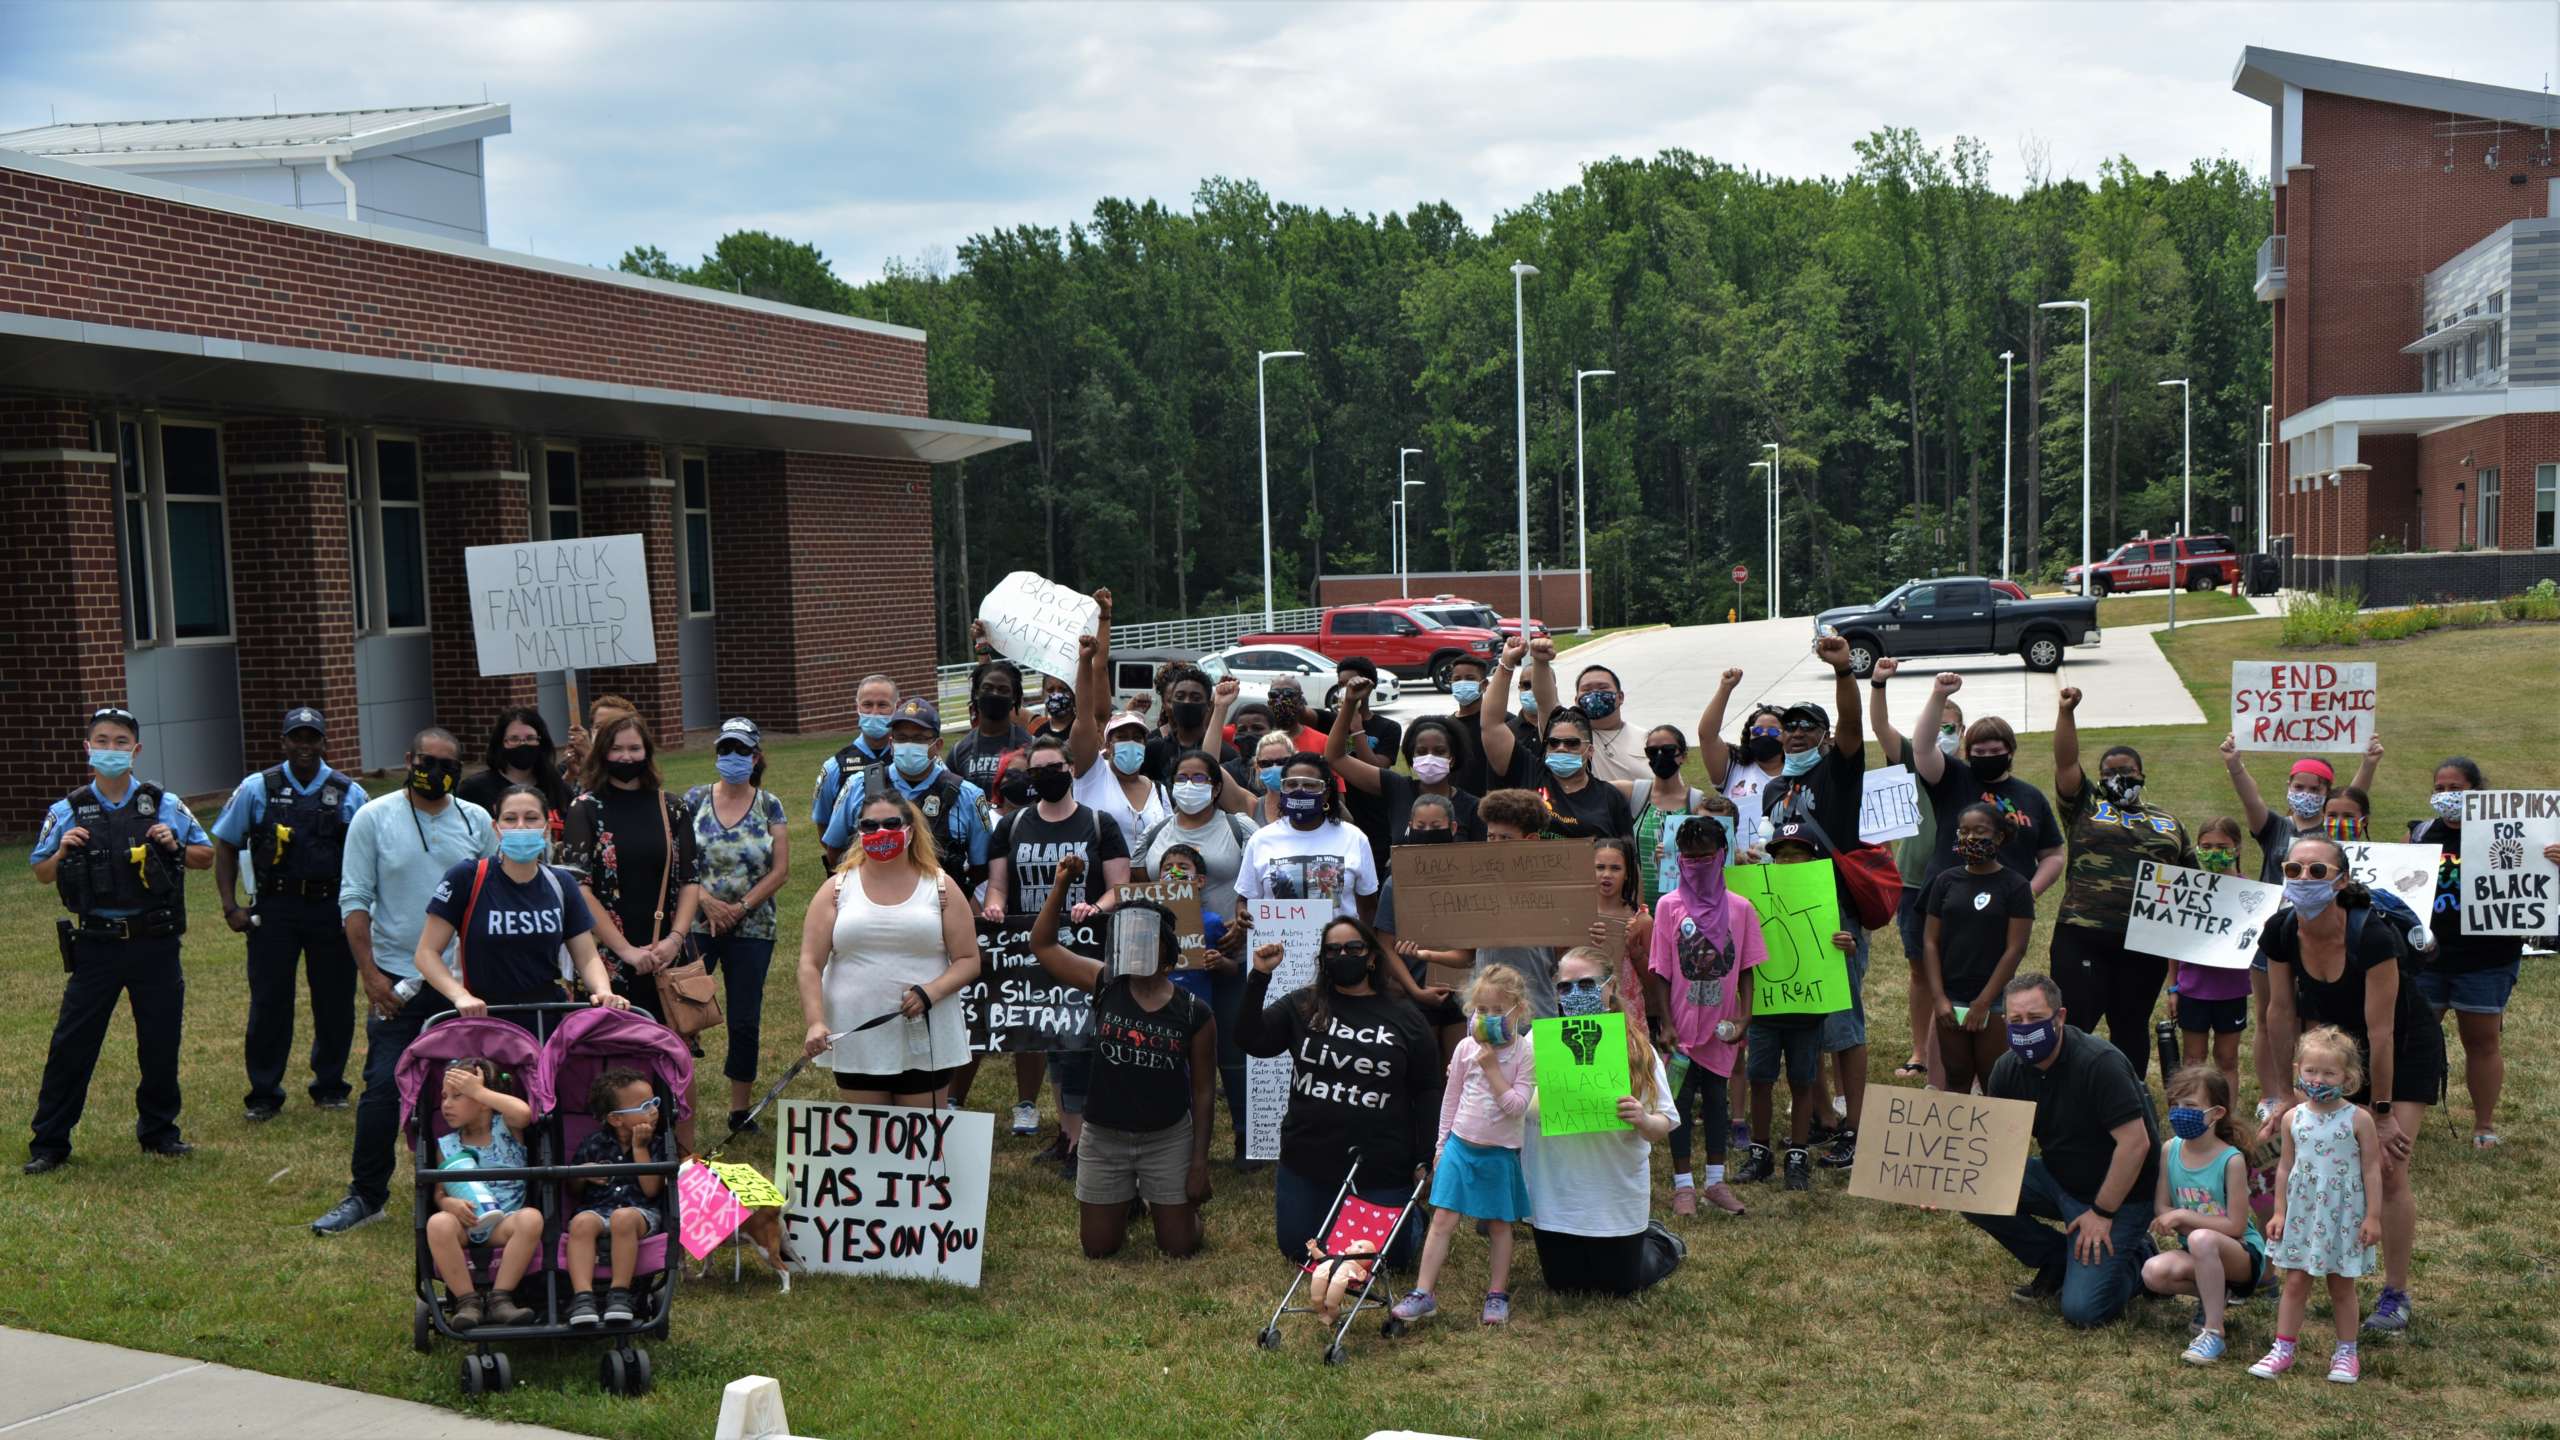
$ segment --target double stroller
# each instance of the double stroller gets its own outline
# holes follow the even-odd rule
[[[639,1395],[650,1387],[651,1361],[637,1339],[667,1336],[679,1267],[668,1264],[668,1245],[680,1226],[674,1161],[653,1161],[631,1167],[574,1166],[564,1163],[600,1125],[584,1102],[597,1076],[618,1067],[645,1075],[678,1124],[691,1113],[692,1061],[685,1041],[645,1013],[561,1003],[493,1007],[486,1018],[446,1013],[431,1018],[397,1063],[395,1075],[416,1178],[414,1347],[430,1354],[438,1336],[472,1347],[462,1360],[459,1380],[466,1396],[503,1391],[513,1383],[509,1357],[495,1346],[515,1341],[605,1341],[598,1374],[608,1393]],[[522,1169],[484,1168],[467,1172],[473,1181],[524,1181],[527,1203],[543,1214],[542,1242],[517,1290],[518,1302],[539,1318],[516,1326],[485,1323],[461,1332],[452,1326],[428,1246],[427,1225],[449,1173],[439,1173],[439,1138],[447,1131],[439,1102],[443,1072],[453,1060],[476,1056],[496,1063],[510,1088],[532,1108],[533,1122],[521,1139],[530,1163]],[[581,1182],[617,1173],[661,1175],[665,1226],[641,1241],[632,1287],[636,1319],[623,1327],[570,1327],[567,1232]],[[474,1285],[490,1287],[500,1258],[496,1245],[466,1247]],[[610,1247],[598,1245],[594,1283],[600,1288],[610,1272]]]

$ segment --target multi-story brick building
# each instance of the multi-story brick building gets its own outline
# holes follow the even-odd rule
[[[444,724],[474,749],[499,708],[536,702],[565,723],[559,677],[479,675],[462,557],[467,546],[626,532],[646,536],[657,664],[584,676],[589,692],[622,691],[669,737],[741,712],[781,732],[848,726],[855,680],[876,669],[926,687],[934,669],[929,467],[1028,438],[1024,431],[928,419],[922,332],[487,247],[480,140],[506,129],[504,106],[446,110],[70,127],[0,137],[0,831],[25,831],[79,773],[79,721],[100,703],[129,703],[145,720],[143,774],[187,794],[223,788],[272,756],[277,718],[292,703],[324,707],[340,765],[392,766],[420,725]],[[320,177],[343,199],[316,211]]]
[[[2290,544],[2288,584],[2344,584],[2375,602],[2504,595],[2560,572],[2560,201],[2560,97],[2249,47],[2236,67],[2234,89],[2269,106],[2273,233],[2259,255],[2257,295],[2274,306],[2273,443],[2268,512],[2279,550]]]

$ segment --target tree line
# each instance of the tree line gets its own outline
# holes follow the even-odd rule
[[[1410,446],[1412,568],[1507,569],[1516,564],[1512,262],[1538,266],[1525,291],[1531,564],[1568,568],[1575,549],[1574,371],[1614,369],[1584,385],[1587,512],[1595,624],[1685,623],[1764,613],[1763,444],[1780,445],[1787,610],[1865,599],[1914,574],[2000,572],[2004,350],[2014,352],[2014,573],[2050,579],[2079,557],[2082,323],[2042,300],[2092,301],[2092,505],[2095,547],[2179,522],[2181,398],[2157,380],[2191,378],[2196,528],[2253,532],[2259,408],[2269,389],[2269,316],[2250,291],[2271,202],[2265,184],[2227,156],[2170,175],[2110,159],[2092,183],[2054,176],[2032,151],[2020,194],[1992,187],[1989,149],[1969,138],[1936,150],[1897,128],[1860,141],[1845,178],[1777,178],[1683,151],[1599,162],[1476,233],[1444,202],[1367,217],[1283,203],[1249,180],[1208,179],[1185,208],[1111,197],[1065,230],[1025,225],[967,238],[952,264],[891,262],[877,282],[846,284],[813,246],[759,232],[733,232],[691,267],[639,246],[622,269],[926,329],[931,414],[1029,428],[1032,442],[946,468],[934,487],[939,621],[946,654],[959,654],[977,597],[1006,571],[1027,567],[1083,588],[1111,585],[1128,619],[1222,612],[1260,603],[1256,351],[1305,350],[1267,367],[1269,478],[1277,604],[1311,603],[1315,575],[1388,569],[1399,448]]]

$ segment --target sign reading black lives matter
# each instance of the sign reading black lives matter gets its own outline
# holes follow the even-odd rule
[[[657,661],[644,540],[638,533],[612,536],[468,547],[464,555],[479,673],[488,676],[651,664]]]
[[[2144,858],[2137,874],[2123,943],[2128,950],[2204,966],[2244,970],[2250,968],[2263,927],[2282,902],[2283,888],[2231,874],[2161,864]]]
[[[1082,1050],[1093,1045],[1092,994],[1051,976],[1038,962],[1030,944],[1030,929],[981,919],[976,922],[981,961],[979,978],[959,992],[973,1051],[1008,1053]],[[1086,922],[1061,924],[1060,939],[1071,950],[1097,960],[1103,955],[1101,929],[1110,919],[1099,914]]]

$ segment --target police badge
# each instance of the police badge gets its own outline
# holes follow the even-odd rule
[[[938,820],[942,812],[942,800],[940,794],[928,794],[921,803],[921,812],[928,821]]]

